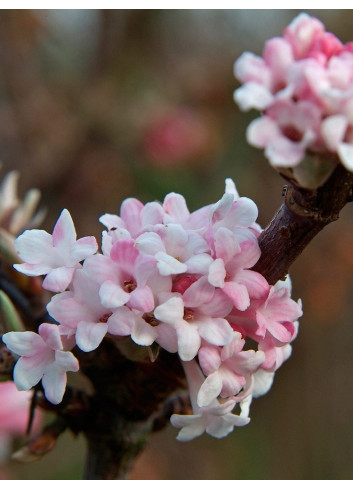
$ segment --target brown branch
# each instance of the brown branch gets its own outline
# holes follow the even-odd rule
[[[80,361],[81,371],[89,378],[94,388],[94,394],[91,398],[89,411],[86,415],[86,423],[82,430],[88,445],[88,450],[84,478],[92,480],[103,479],[124,479],[136,457],[144,447],[148,436],[155,428],[154,421],[157,413],[162,411],[167,400],[177,391],[184,388],[185,379],[182,368],[177,356],[161,351],[156,361],[152,363],[149,359],[145,362],[128,360],[119,350],[117,343],[110,339],[106,339],[97,350],[91,353],[75,352]]]
[[[341,209],[352,199],[353,173],[348,171],[339,163],[327,181],[322,186],[315,190],[302,189],[289,184],[286,193],[284,202],[271,222],[258,238],[262,254],[259,260],[253,269],[265,276],[270,284],[274,284],[279,280],[284,279],[290,267],[314,237],[328,224],[338,219]]]

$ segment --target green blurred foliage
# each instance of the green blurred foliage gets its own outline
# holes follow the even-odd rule
[[[190,210],[218,200],[223,193],[225,177],[234,178],[240,194],[252,198],[259,206],[259,223],[265,227],[281,203],[283,181],[269,166],[261,152],[249,147],[245,140],[246,126],[256,114],[241,114],[231,98],[237,84],[232,75],[233,62],[245,49],[260,54],[265,39],[278,35],[299,11],[291,10],[61,10],[13,11],[0,12],[0,157],[6,170],[15,168],[21,171],[23,188],[39,187],[43,193],[43,203],[49,210],[45,225],[50,231],[63,206],[72,213],[79,235],[95,234],[98,238],[102,230],[97,219],[104,212],[118,212],[122,199],[132,195],[144,201],[160,199],[170,191],[180,192],[186,197]],[[353,342],[353,243],[352,210],[349,205],[342,213],[341,219],[324,230],[293,266],[294,297],[303,299],[304,313],[291,358],[277,373],[272,391],[252,404],[252,424],[219,441],[205,436],[185,445],[175,440],[176,430],[170,428],[152,437],[148,448],[138,460],[131,477],[135,479],[349,479],[353,477],[353,397],[352,393],[353,363],[351,351]],[[13,479],[79,479],[84,461],[84,442],[66,433],[52,453],[40,461],[26,466],[12,462],[7,469]],[[316,10],[311,12],[344,41],[350,40],[353,10]]]

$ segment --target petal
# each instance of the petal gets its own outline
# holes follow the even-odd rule
[[[46,348],[45,344],[42,338],[37,333],[31,332],[25,331],[27,332],[11,332],[7,333],[2,336],[2,340],[10,350],[19,355],[26,356],[34,355],[42,350]]]
[[[130,294],[126,292],[118,285],[109,280],[105,281],[99,289],[99,294],[100,300],[103,306],[109,309],[112,308],[120,307],[124,305],[128,302],[130,298]]]
[[[186,204],[185,198],[181,195],[176,193],[169,193],[165,198],[163,204],[163,208],[165,212],[174,222],[178,222],[182,223],[188,220],[190,214]]]
[[[217,371],[208,376],[201,386],[197,398],[197,402],[200,407],[205,407],[207,406],[218,397],[222,389],[222,380]]]
[[[141,229],[141,220],[140,215],[143,208],[143,204],[138,200],[134,198],[129,198],[124,200],[121,206],[120,213],[121,218],[122,218],[131,234],[134,237],[140,233]]]
[[[342,163],[347,170],[352,172],[353,170],[353,144],[341,143],[338,147],[338,155]]]
[[[221,258],[226,263],[236,254],[238,254],[241,250],[240,245],[239,245],[233,232],[227,228],[221,227],[216,231],[215,238],[215,249],[217,258]]]
[[[200,347],[198,354],[198,359],[201,367],[205,375],[209,375],[219,368],[221,364],[220,348],[210,345]]]
[[[173,325],[177,321],[182,319],[184,314],[184,307],[183,300],[179,297],[172,297],[166,301],[162,304],[156,307],[154,313],[155,318],[162,322],[168,323]]]
[[[234,372],[226,368],[222,367],[219,373],[219,375],[222,381],[222,389],[221,393],[222,397],[236,396],[245,385],[246,381],[245,377]]]
[[[274,372],[267,372],[263,369],[259,369],[254,375],[254,384],[253,388],[252,393],[254,397],[259,397],[267,393],[270,389],[272,385],[274,377]]]
[[[67,351],[56,351],[55,354],[55,363],[58,369],[64,372],[70,371],[71,372],[77,372],[79,369],[79,363],[77,359],[71,352]]]
[[[227,295],[234,305],[239,311],[243,311],[247,309],[250,304],[250,300],[248,291],[245,285],[235,282],[226,282],[222,290]]]
[[[233,203],[229,213],[226,217],[222,223],[222,226],[228,227],[234,232],[240,227],[248,227],[254,224],[258,216],[258,209],[255,203],[250,199],[245,197],[241,197],[240,199]]]
[[[119,216],[112,214],[110,214],[106,213],[99,218],[99,222],[101,222],[109,230],[113,228],[125,227],[125,223],[124,222]]]
[[[157,259],[157,267],[161,275],[165,276],[183,273],[187,271],[187,265],[181,262],[177,259],[161,251],[155,254],[155,258]]]
[[[209,268],[208,280],[213,287],[218,287],[222,288],[224,285],[224,280],[226,276],[226,268],[225,270],[223,259],[219,258],[217,258],[211,265]]]
[[[238,200],[240,197],[240,196],[236,188],[234,181],[230,178],[226,178],[225,181],[225,193],[229,193],[233,195],[234,200]]]
[[[176,331],[178,339],[178,352],[181,359],[185,361],[189,361],[193,359],[197,354],[201,344],[201,340],[200,335],[196,326],[189,324],[186,321],[182,320],[177,323],[176,327]]]
[[[194,255],[193,255],[188,259],[184,262],[187,267],[187,271],[190,273],[195,274],[207,274],[210,266],[213,261],[212,257],[209,254],[205,253],[199,253]]]
[[[192,424],[183,427],[178,434],[177,439],[179,441],[189,441],[203,434],[205,430],[204,422],[202,418],[197,418],[195,415]],[[177,415],[173,415],[171,419],[172,424],[173,424],[172,419],[174,416],[179,416]]]
[[[158,330],[158,336],[155,341],[164,349],[171,353],[177,353],[178,349],[177,337],[175,329],[171,326],[164,323],[162,323],[155,328]]]
[[[271,165],[281,167],[291,167],[295,166],[301,162],[304,157],[305,153],[305,148],[301,144],[293,142],[288,139],[284,137],[279,137],[279,138],[272,140],[267,147],[265,151],[265,155],[270,161]]]
[[[53,249],[53,243],[52,236],[45,231],[39,230],[27,230],[15,240],[15,248],[18,253],[20,258],[25,262],[33,264],[40,264],[44,263],[50,265],[51,267],[53,259],[56,255]]]
[[[72,248],[70,252],[70,257],[73,263],[74,264],[83,260],[92,255],[96,253],[98,249],[98,245],[96,240],[92,235],[87,237],[83,237],[76,241]]]
[[[150,346],[156,339],[158,335],[158,330],[149,324],[140,317],[137,317],[136,321],[132,329],[131,337],[136,344],[143,346]]]
[[[100,284],[108,280],[117,281],[119,276],[119,273],[115,264],[111,259],[106,256],[99,254],[97,254],[85,260],[84,265],[84,269],[87,273],[90,278]]]
[[[143,253],[151,255],[155,255],[158,251],[165,251],[165,248],[161,238],[157,233],[153,232],[145,232],[139,236],[136,240],[135,245],[137,249]]]
[[[111,259],[117,263],[125,270],[132,272],[134,264],[139,253],[135,246],[135,240],[126,238],[116,241],[113,245],[111,251]]]
[[[218,439],[222,438],[226,436],[234,430],[234,426],[244,426],[250,422],[250,418],[236,415],[229,413],[226,415],[214,418],[212,423],[210,423],[206,430],[208,434]]]
[[[23,357],[18,360],[15,366],[13,374],[15,383],[19,390],[27,390],[31,388],[37,384],[41,379],[43,375],[44,371],[48,364],[54,361],[54,354],[52,351],[51,354],[41,355],[37,355],[29,357]]]
[[[229,212],[231,208],[234,201],[233,195],[228,193],[225,193],[222,197],[217,203],[212,206],[212,209],[210,213],[210,218],[212,223],[219,221],[225,218],[225,217]]]
[[[253,108],[257,109],[261,111],[265,109],[273,102],[274,98],[270,91],[267,88],[260,84],[255,82],[249,82],[237,89],[234,93],[234,99],[242,111],[247,111]]]
[[[67,292],[62,300],[59,296],[54,296],[51,300],[47,306],[47,310],[51,317],[52,317],[57,321],[65,326],[72,328],[76,328],[77,325],[81,320],[91,318],[92,314],[88,310],[85,304],[81,304],[71,297],[66,296],[71,294]]]
[[[159,203],[155,202],[151,202],[146,204],[143,208],[141,212],[141,215],[142,227],[149,225],[154,225],[163,223],[164,212],[162,207]]]
[[[106,323],[97,323],[84,321],[78,322],[76,333],[76,344],[82,351],[87,352],[95,350],[99,345],[103,339],[107,331],[108,327]]]
[[[152,291],[150,287],[146,285],[146,286],[137,288],[130,293],[130,297],[128,303],[129,307],[136,309],[143,312],[149,312],[153,310],[154,306],[154,297]]]
[[[186,426],[190,426],[202,418],[200,414],[184,415],[177,414],[173,414],[170,420],[172,425],[177,428],[182,428]]]
[[[276,122],[272,119],[268,117],[264,116],[256,119],[250,123],[247,129],[246,136],[248,143],[253,146],[259,148],[263,148],[267,147],[270,142],[277,138],[281,136],[281,132]]]
[[[65,391],[66,387],[67,379],[66,373],[58,370],[55,364],[51,364],[45,371],[42,380],[43,387],[45,392],[45,397],[53,404],[58,404],[62,401]]]
[[[19,272],[24,274],[28,276],[37,276],[44,275],[51,271],[52,267],[46,264],[36,264],[25,263],[21,264],[14,264],[13,267]]]
[[[183,295],[183,299],[185,307],[197,307],[212,300],[215,292],[214,288],[208,281],[208,279],[205,275],[188,287]]]
[[[118,309],[108,320],[107,325],[108,323],[108,332],[114,335],[125,336],[130,335],[133,327],[135,323],[135,316],[131,310],[124,306]]]
[[[233,337],[233,330],[229,324],[228,321],[222,318],[211,318],[203,317],[197,321],[193,321],[194,324],[197,323],[198,328],[200,336],[208,342],[213,345],[222,346],[227,344],[231,342]]]
[[[52,236],[53,238],[53,244],[55,247],[68,249],[75,243],[76,239],[76,233],[74,225],[70,214],[68,210],[64,209],[61,214],[54,228]]]
[[[216,289],[212,298],[209,302],[205,303],[198,307],[198,311],[202,316],[219,317],[226,317],[230,313],[233,308],[233,304],[225,294],[223,294],[222,290],[218,289],[217,291]]]
[[[339,114],[334,116],[326,117],[321,124],[321,134],[324,140],[329,151],[336,152],[337,148],[344,138],[348,123],[348,122],[345,116]]]
[[[72,280],[76,267],[60,267],[52,270],[48,273],[44,280],[42,284],[43,288],[52,292],[62,292],[68,287]]]
[[[251,270],[243,270],[237,274],[236,279],[238,282],[246,286],[248,292],[250,297],[255,298],[259,298],[265,296],[269,289],[269,285],[265,278],[260,274]]]
[[[60,335],[60,331],[57,325],[48,323],[43,323],[39,326],[38,331],[41,337],[48,347],[54,350],[62,350],[63,347]]]

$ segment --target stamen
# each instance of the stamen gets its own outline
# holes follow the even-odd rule
[[[185,308],[184,311],[184,317],[183,317],[186,321],[194,319],[194,312],[193,310],[189,308]]]
[[[150,313],[146,313],[142,316],[145,321],[153,327],[158,326],[160,323],[160,321],[154,317],[153,313],[151,311]]]
[[[132,279],[124,281],[124,287],[127,292],[130,293],[134,290],[135,290],[137,286],[135,281]]]
[[[99,318],[98,322],[103,323],[107,323],[108,320],[112,314],[113,313],[107,313],[105,314]]]

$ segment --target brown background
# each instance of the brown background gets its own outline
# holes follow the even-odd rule
[[[260,210],[259,223],[265,226],[281,203],[282,180],[269,166],[261,152],[249,147],[245,141],[245,127],[256,114],[242,114],[231,99],[237,84],[232,73],[233,62],[245,49],[260,54],[265,39],[278,35],[298,12],[293,10],[100,11],[96,10],[4,11],[0,11],[0,158],[3,164],[2,174],[13,168],[21,170],[21,191],[34,186],[41,189],[48,212],[44,227],[51,230],[62,208],[67,207],[73,215],[79,235],[94,234],[99,237],[102,229],[96,219],[104,212],[118,212],[121,199],[133,195],[144,201],[160,199],[170,190],[185,194],[191,210],[219,199],[223,191],[225,177],[233,177],[240,193],[255,200]],[[149,447],[139,460],[132,475],[136,479],[350,479],[353,475],[353,228],[353,208],[347,205],[339,220],[321,233],[293,266],[294,298],[303,298],[304,314],[291,359],[279,370],[270,394],[252,403],[252,423],[220,441],[205,436],[185,445],[175,440],[176,429],[170,428],[152,437]],[[8,476],[17,479],[79,479],[85,452],[83,441],[68,434],[61,438],[55,450],[41,461],[28,465],[10,464]],[[352,40],[353,10],[316,10],[309,13],[317,16],[344,41]]]

